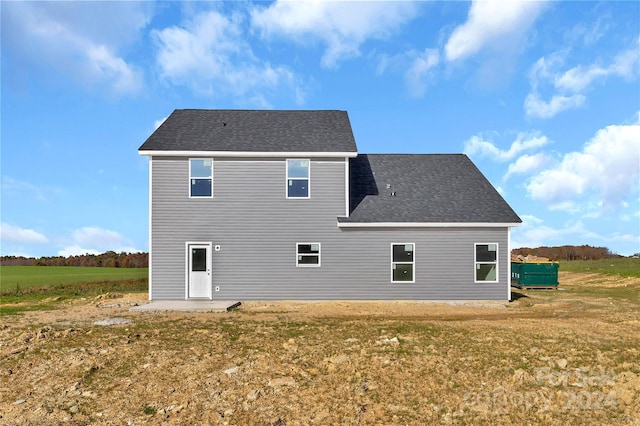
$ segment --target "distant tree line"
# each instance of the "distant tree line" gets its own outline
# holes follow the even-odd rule
[[[99,255],[88,254],[66,257],[60,256],[33,258],[34,257],[12,256],[2,256],[0,259],[0,264],[4,266],[74,266],[97,267],[143,268],[148,266],[148,253],[138,252],[140,253],[117,253],[113,251],[108,251]]]
[[[607,247],[595,247],[587,245],[578,246],[568,245],[563,246],[547,247],[546,246],[534,248],[523,247],[512,250],[512,254],[526,256],[531,255],[548,258],[555,261],[564,260],[570,261],[573,260],[591,260],[604,259],[622,256],[612,253]]]

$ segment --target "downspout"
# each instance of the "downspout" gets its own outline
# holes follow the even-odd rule
[[[350,158],[345,156],[345,217],[349,217],[350,209]]]
[[[510,237],[511,231],[511,227],[507,227],[507,275],[508,297],[508,301],[510,302],[512,301],[511,286],[511,241]]]
[[[148,296],[149,300],[153,300],[152,289],[153,289],[152,284],[152,228],[153,230],[152,221],[152,180],[153,176],[152,171],[153,157],[149,155],[149,189],[148,222],[149,220],[148,227],[148,287]]]

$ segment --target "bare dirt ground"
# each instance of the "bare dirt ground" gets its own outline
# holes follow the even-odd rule
[[[146,301],[143,295],[106,295],[96,299],[60,302],[60,309],[3,317],[0,327],[0,423],[9,425],[86,424],[215,424],[264,425],[515,424],[607,424],[640,425],[640,279],[560,273],[561,291],[515,291],[512,303],[328,302],[324,303],[250,302],[231,313],[132,313],[129,307]]]

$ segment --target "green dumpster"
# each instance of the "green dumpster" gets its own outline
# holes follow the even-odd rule
[[[558,274],[559,264],[550,262],[533,263],[511,262],[511,285],[518,288],[553,288],[557,289],[558,285]]]

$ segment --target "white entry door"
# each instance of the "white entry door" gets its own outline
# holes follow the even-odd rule
[[[187,298],[205,298],[212,299],[211,255],[211,244],[207,243],[192,243],[187,245],[188,264],[187,285]]]

